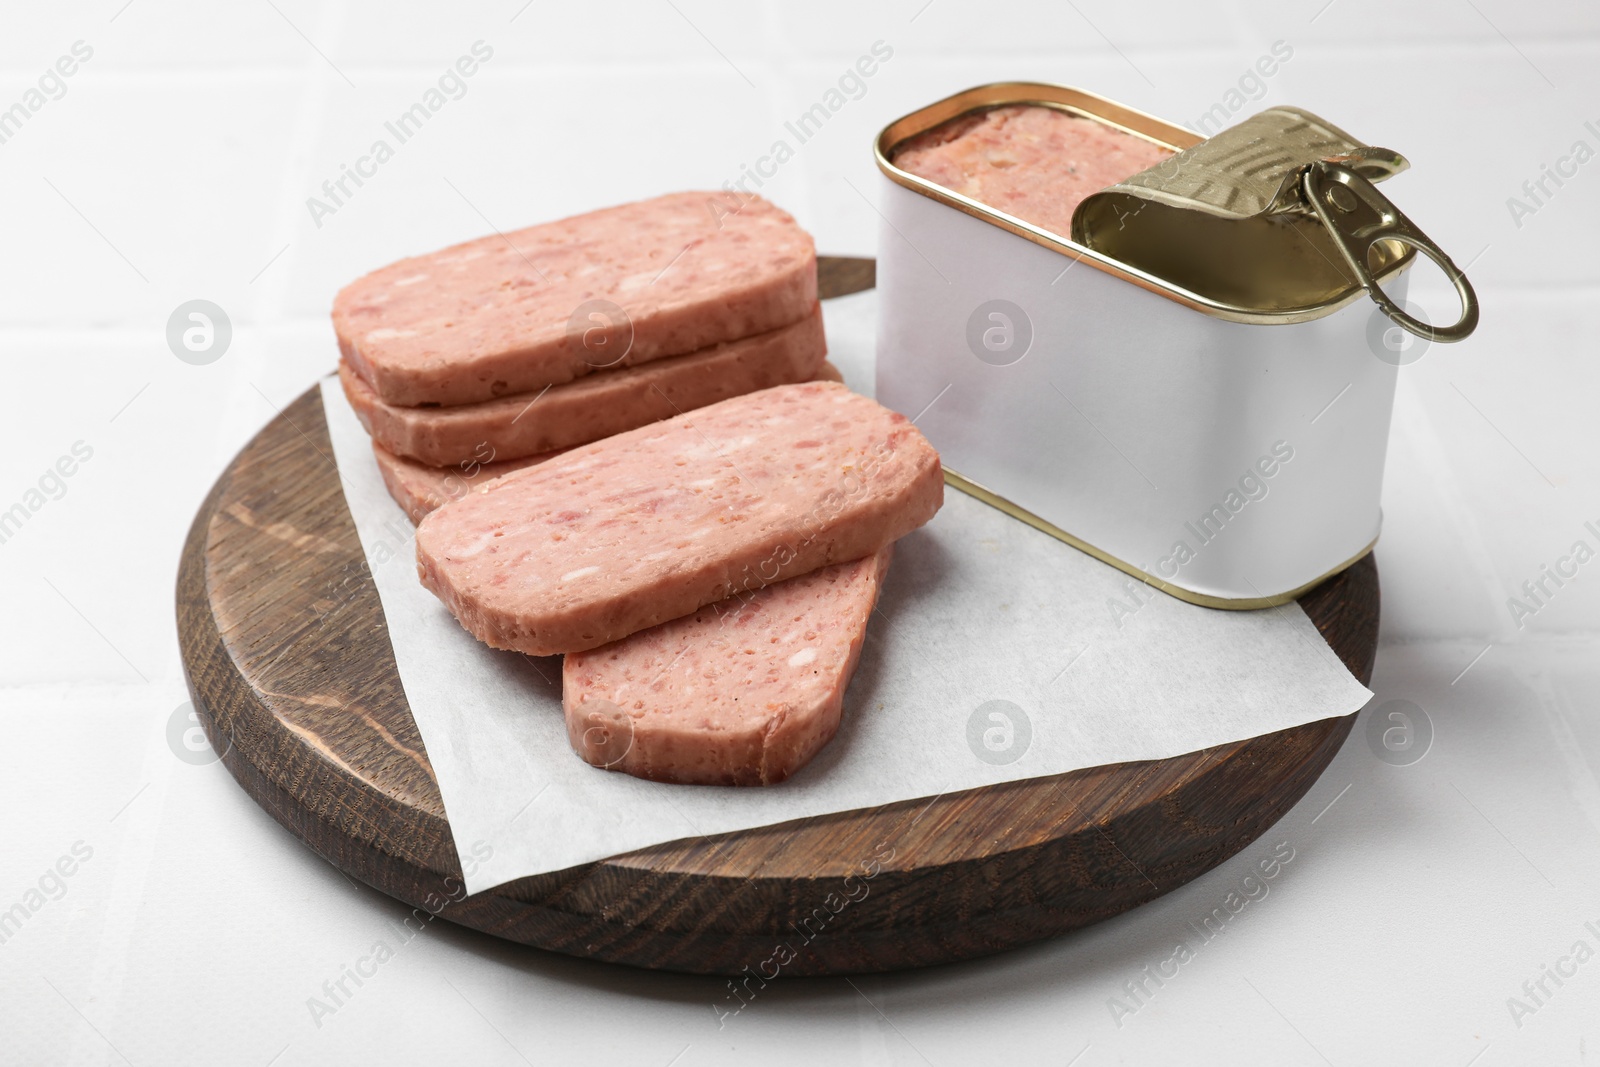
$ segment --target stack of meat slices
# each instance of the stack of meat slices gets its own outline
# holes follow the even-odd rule
[[[903,417],[845,389],[825,361],[811,241],[788,216],[760,200],[718,215],[714,194],[678,194],[469,244],[384,269],[346,288],[336,304],[344,389],[371,434],[384,482],[418,526],[418,575],[472,634],[494,647],[564,657],[563,696],[571,746],[590,764],[664,782],[737,785],[778,783],[803,766],[833,737],[895,540],[929,520],[942,503],[942,470],[928,441]]]
[[[727,193],[685,192],[615,207],[507,234],[490,236],[381,268],[346,287],[335,300],[333,318],[342,353],[339,377],[350,402],[378,447],[427,466],[467,470],[576,446],[741,394],[829,375],[811,238],[789,215],[757,197],[730,208]]]

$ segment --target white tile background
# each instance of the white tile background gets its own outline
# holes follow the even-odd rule
[[[102,0],[9,6],[0,19],[0,109],[80,39],[95,55],[0,151],[5,244],[0,260],[0,508],[9,506],[79,439],[95,450],[67,487],[0,548],[1,910],[80,839],[94,855],[0,952],[0,1063],[641,1062],[969,1063],[1004,1053],[1027,1062],[1554,1063],[1583,1061],[1600,1015],[1600,962],[1589,962],[1518,1026],[1505,1002],[1600,920],[1599,563],[1518,630],[1504,599],[1600,519],[1593,316],[1600,307],[1600,162],[1591,163],[1518,228],[1505,201],[1600,120],[1600,7],[1496,0],[1236,0],[1228,4],[738,2],[454,3]],[[607,203],[731,179],[877,39],[895,56],[766,189],[835,253],[872,252],[869,139],[885,121],[945,93],[987,80],[1036,78],[1078,84],[1179,121],[1202,114],[1278,39],[1294,48],[1262,102],[1302,104],[1414,161],[1390,192],[1475,277],[1486,313],[1467,345],[1435,349],[1402,373],[1385,495],[1383,644],[1374,688],[1424,708],[1436,735],[1427,757],[1409,768],[1379,762],[1358,731],[1314,791],[1260,845],[1162,901],[1077,935],[981,962],[896,976],[782,983],[719,1030],[721,982],[641,973],[526,952],[438,923],[381,970],[338,1015],[314,1025],[305,1002],[403,913],[399,905],[349,883],[258,811],[217,764],[193,767],[173,756],[165,728],[184,695],[171,612],[176,557],[193,511],[228,459],[263,422],[333,365],[327,305],[342,282],[402,254]],[[1106,1003],[1282,839],[1297,853],[1274,889],[1120,1027]],[[495,56],[344,208],[315,227],[304,201],[479,38]],[[181,364],[164,346],[164,322],[175,305],[201,296],[227,308],[236,333],[226,358],[205,368]],[[1423,306],[1445,308],[1443,287],[1418,281]]]

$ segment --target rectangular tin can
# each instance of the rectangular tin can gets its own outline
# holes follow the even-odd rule
[[[881,217],[878,257],[877,399],[914,419],[943,457],[948,482],[1172,595],[1206,606],[1249,609],[1283,603],[1370,553],[1381,526],[1380,495],[1398,361],[1380,358],[1371,338],[1395,327],[1357,289],[1323,306],[1260,313],[1222,305],[899,169],[892,161],[896,145],[952,118],[1007,103],[1057,107],[1181,151],[1202,141],[1193,132],[1077,89],[1032,83],[1004,83],[970,89],[889,124],[876,140]],[[1412,251],[1405,248],[1378,273],[1388,296],[1402,303]]]

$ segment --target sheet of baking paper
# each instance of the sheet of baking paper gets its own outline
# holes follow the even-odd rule
[[[953,489],[935,520],[900,543],[848,695],[839,735],[812,763],[784,784],[763,788],[673,786],[591,768],[569,749],[560,700],[561,661],[492,650],[469,636],[415,576],[412,528],[384,490],[368,441],[334,380],[322,386],[329,427],[348,502],[378,587],[404,688],[438,780],[459,851],[478,860],[466,865],[469,892],[659,843],[1109,763],[1164,758],[1359,710],[1371,695],[1342,666],[1298,606],[1255,612],[1218,612],[1181,603]],[[871,292],[826,303],[830,357],[857,390],[871,390],[874,302]]]

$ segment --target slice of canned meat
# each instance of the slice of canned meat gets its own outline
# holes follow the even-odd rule
[[[450,467],[429,466],[391,452],[373,441],[373,453],[386,488],[414,524],[420,522],[422,517],[446,503],[479,489],[497,477],[543,462],[561,452],[552,452],[506,461],[479,462],[470,460]]]
[[[1082,200],[1172,156],[1172,150],[1106,124],[1048,106],[1020,104],[999,107],[955,119],[908,139],[895,153],[892,161],[898,168],[1062,237],[1070,238],[1073,212]]]
[[[727,192],[683,192],[593,212],[505,234],[497,234],[391,264],[350,283],[335,298],[332,317],[342,353],[386,403],[403,406],[471,403],[559,384],[589,374],[694,351],[789,325],[811,314],[817,299],[815,253],[812,239],[789,215],[758,196],[731,201]]]
[[[783,781],[806,764],[837,734],[846,689],[856,666],[893,549],[891,544],[860,560],[831,566],[705,607],[694,613],[586,652],[563,658],[563,700],[570,743],[581,758],[596,766],[660,782],[717,785],[767,785]]]
[[[564,449],[516,459],[482,461],[471,459],[446,467],[427,465],[411,458],[394,454],[374,440],[372,447],[381,476],[391,496],[415,525],[425,515],[446,503],[482,486],[497,477],[544,461],[560,454]],[[814,381],[842,382],[842,374],[830,363],[824,362]]]
[[[823,364],[827,349],[819,304],[806,318],[788,326],[684,355],[586,377],[539,391],[472,404],[448,407],[405,407],[386,404],[348,362],[340,361],[340,376],[345,394],[371,436],[389,450],[435,466],[449,466],[491,454],[497,461],[518,458],[583,444],[744,393],[813,379]]]
[[[927,522],[943,503],[943,476],[937,453],[909,420],[833,382],[811,382],[752,393],[580,447],[539,465],[507,475],[423,518],[416,538],[419,576],[470,632],[489,645],[539,656],[584,651],[696,611],[709,604],[841,562],[863,558]]]

